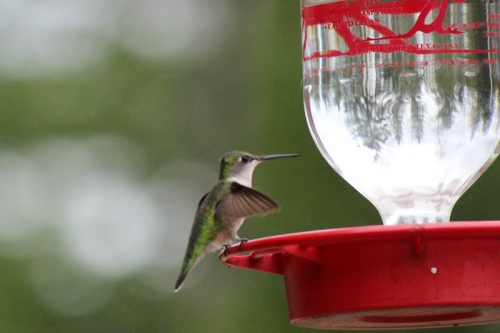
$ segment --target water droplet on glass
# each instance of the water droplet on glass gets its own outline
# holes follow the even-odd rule
[[[345,78],[339,79],[339,82],[344,85],[348,84],[354,81],[354,78],[350,77],[352,78]]]
[[[412,72],[408,72],[400,74],[400,77],[405,78],[411,78],[416,76],[416,73]]]
[[[464,75],[468,77],[473,77],[479,74],[479,69],[477,65],[471,65],[473,66],[468,66],[465,68]]]

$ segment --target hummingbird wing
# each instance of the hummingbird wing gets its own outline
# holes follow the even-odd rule
[[[254,189],[242,185],[236,182],[232,182],[229,195],[218,204],[216,211],[216,215],[229,217],[232,218],[236,218],[247,217],[257,215],[265,215],[278,209],[279,205],[273,200],[264,194]]]

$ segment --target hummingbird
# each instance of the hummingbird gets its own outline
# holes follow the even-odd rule
[[[220,160],[220,170],[219,179],[208,193],[203,196],[199,202],[192,227],[181,271],[175,286],[176,292],[180,289],[187,275],[203,258],[208,253],[226,248],[231,245],[238,243],[242,244],[246,239],[240,239],[237,233],[246,217],[257,215],[265,215],[278,209],[279,205],[273,200],[264,194],[252,188],[252,175],[256,166],[262,162],[274,159],[301,156],[297,154],[282,154],[257,156],[245,152],[235,151],[225,154]]]

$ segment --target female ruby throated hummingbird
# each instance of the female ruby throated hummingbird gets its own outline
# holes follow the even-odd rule
[[[192,228],[181,271],[175,287],[175,292],[180,289],[189,271],[195,267],[206,254],[236,243],[245,241],[238,237],[237,232],[246,218],[255,215],[265,215],[280,208],[277,203],[264,194],[252,188],[252,176],[254,168],[261,162],[273,159],[300,156],[296,154],[283,154],[258,156],[243,152],[236,151],[225,154],[220,161],[220,175],[218,181],[209,192],[202,197],[199,203]]]

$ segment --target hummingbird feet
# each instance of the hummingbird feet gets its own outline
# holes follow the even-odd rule
[[[228,248],[232,246],[234,244],[224,244],[222,245],[224,249],[223,252],[224,256],[227,256],[228,253],[227,252]],[[241,251],[241,245],[249,241],[248,240],[247,238],[243,238],[239,240],[241,241],[240,242],[238,246],[238,251]]]
[[[224,256],[227,256],[227,252],[228,248],[232,245],[230,244],[223,244],[223,248],[224,248],[223,252]]]
[[[241,251],[241,248],[244,243],[248,242],[249,239],[245,238],[241,238],[243,239],[240,239],[240,244],[238,246],[238,250]]]

